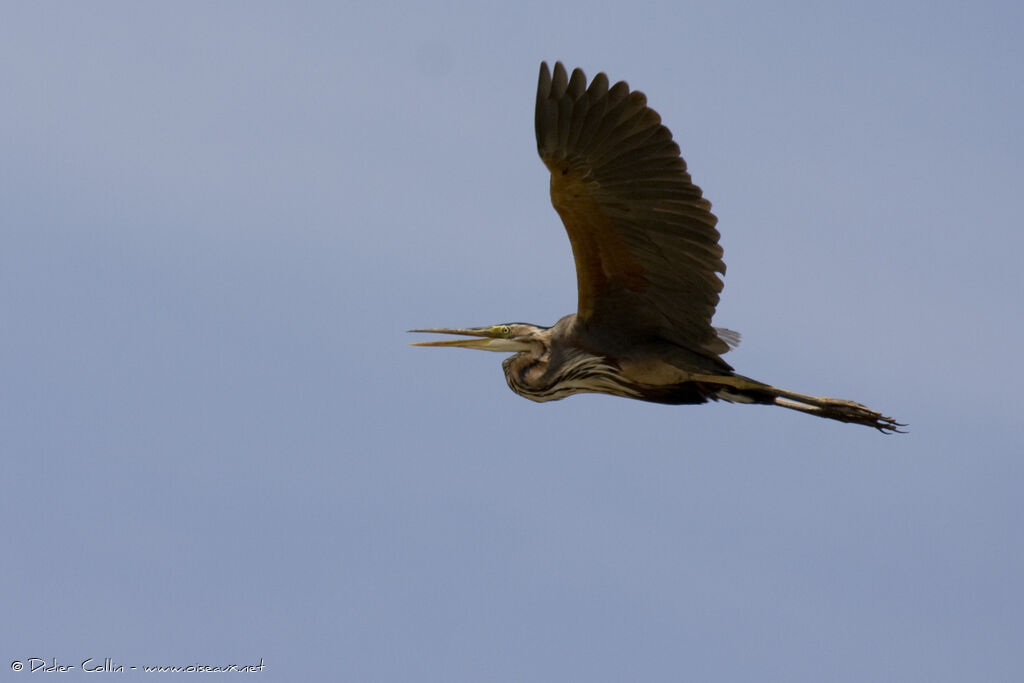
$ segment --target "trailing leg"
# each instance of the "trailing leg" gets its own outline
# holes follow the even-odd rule
[[[778,388],[738,375],[733,376],[694,376],[697,381],[715,384],[719,387],[712,398],[726,401],[776,405],[786,408],[825,418],[872,427],[884,433],[905,433],[899,428],[906,426],[861,404],[848,400],[802,394]]]

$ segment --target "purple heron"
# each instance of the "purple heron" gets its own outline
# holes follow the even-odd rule
[[[641,91],[631,91],[625,81],[611,85],[603,72],[588,84],[584,72],[575,68],[570,77],[560,62],[552,70],[541,63],[534,121],[539,155],[550,172],[550,198],[567,231],[575,262],[578,288],[578,309],[548,328],[519,322],[479,328],[436,328],[411,331],[460,335],[467,338],[414,344],[487,350],[514,354],[501,363],[509,386],[515,393],[538,402],[558,400],[577,393],[601,393],[666,404],[699,404],[710,400],[780,406],[829,419],[871,426],[883,432],[898,432],[903,425],[854,401],[792,393],[738,374],[720,357],[738,343],[739,334],[711,325],[726,268],[711,205],[691,179],[677,144]]]

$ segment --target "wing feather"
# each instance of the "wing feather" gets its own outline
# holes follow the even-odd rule
[[[647,105],[647,97],[621,81],[612,85],[603,72],[588,83],[580,68],[569,74],[560,62],[551,71],[541,63],[535,117],[538,152],[551,173],[551,201],[564,222],[576,263],[579,295],[578,318],[583,325],[629,333],[640,338],[660,338],[715,359],[739,338],[728,330],[720,333],[711,324],[725,270],[715,218],[699,187],[692,183],[678,146],[656,112]]]

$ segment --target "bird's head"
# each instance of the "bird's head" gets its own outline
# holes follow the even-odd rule
[[[531,352],[538,353],[543,351],[547,344],[547,333],[549,328],[523,323],[507,323],[487,327],[473,328],[435,328],[410,330],[410,332],[460,335],[470,338],[412,343],[416,346],[424,346],[466,348],[511,353]]]

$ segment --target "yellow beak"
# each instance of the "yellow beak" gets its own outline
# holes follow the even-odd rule
[[[475,338],[411,343],[410,345],[418,346],[466,348],[502,352],[517,352],[529,350],[531,346],[528,342],[506,337],[508,331],[503,331],[503,326],[495,326],[479,328],[433,328],[408,330],[413,333],[428,333],[461,335]]]

